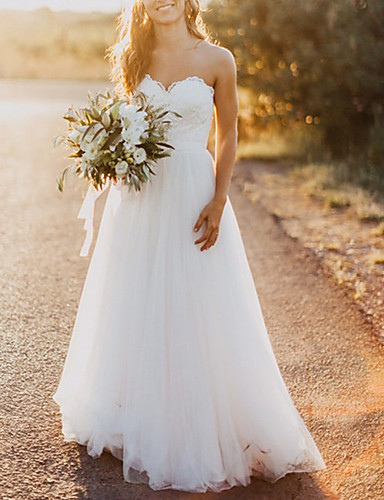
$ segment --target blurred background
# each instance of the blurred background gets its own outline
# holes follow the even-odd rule
[[[384,186],[384,4],[381,0],[281,0],[277,3],[264,0],[211,0],[203,2],[204,18],[214,39],[231,49],[237,58],[241,108],[239,122],[240,139],[239,156],[266,158],[293,158],[297,161],[328,163],[333,174],[355,181],[368,187]],[[125,0],[17,0],[0,0],[0,79],[38,79],[86,81],[108,81],[109,66],[104,52],[115,40],[115,19]]]
[[[206,0],[203,15],[213,38],[234,52],[237,59],[240,108],[238,156],[231,185],[236,212],[252,259],[251,264],[274,344],[281,353],[281,365],[305,415],[318,430],[329,467],[324,476],[288,480],[301,499],[383,499],[383,396],[382,351],[384,332],[384,0]],[[1,408],[0,412],[1,498],[28,499],[81,498],[124,498],[123,486],[114,463],[105,457],[96,463],[76,447],[62,446],[57,413],[51,398],[61,370],[92,251],[86,260],[78,256],[84,240],[84,221],[77,219],[84,192],[75,180],[62,194],[56,188],[57,175],[70,163],[64,148],[54,148],[54,138],[67,129],[62,117],[69,105],[86,106],[88,92],[113,88],[105,50],[115,42],[117,17],[126,0],[0,0],[0,306]],[[345,304],[322,279],[322,272],[348,292]],[[104,203],[98,200],[95,210],[95,231],[99,227]],[[276,491],[272,498],[287,498],[285,481]],[[357,319],[353,301],[374,329]],[[373,344],[372,332],[382,345]]]

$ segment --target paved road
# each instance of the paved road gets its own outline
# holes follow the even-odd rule
[[[238,218],[277,360],[296,405],[317,442],[328,468],[315,474],[290,474],[273,485],[254,479],[248,487],[235,488],[221,493],[192,494],[168,490],[156,493],[143,485],[132,485],[123,481],[121,462],[105,452],[98,460],[88,456],[84,446],[63,442],[58,408],[51,398],[59,380],[89,260],[78,256],[83,238],[82,221],[75,219],[81,200],[81,191],[72,189],[61,195],[55,189],[55,177],[66,163],[63,150],[52,148],[53,137],[61,132],[65,124],[61,117],[68,103],[80,103],[89,88],[103,88],[99,82],[92,85],[53,83],[17,84],[0,81],[0,128],[2,143],[0,162],[0,330],[0,467],[0,499],[54,499],[130,500],[137,499],[219,499],[302,500],[333,499],[359,500],[383,498],[384,446],[384,371],[383,352],[353,302],[328,279],[313,256],[285,234],[276,221],[260,206],[251,202],[242,194],[241,185],[257,163],[236,165],[230,196]],[[99,221],[104,199],[100,198],[96,212]]]

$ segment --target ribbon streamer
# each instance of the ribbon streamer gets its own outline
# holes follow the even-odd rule
[[[86,237],[80,252],[80,256],[87,256],[92,242],[93,236],[93,227],[94,211],[95,203],[99,196],[110,186],[109,178],[101,190],[96,190],[91,184],[89,187],[80,209],[77,218],[80,219],[85,219],[84,226],[85,231],[86,229]]]

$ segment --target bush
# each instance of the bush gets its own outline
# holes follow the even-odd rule
[[[205,16],[208,26],[221,42],[233,51],[237,59],[239,84],[252,89],[255,95],[253,110],[253,125],[260,128],[267,122],[273,122],[280,127],[317,128],[325,152],[337,159],[349,157],[359,158],[376,165],[383,162],[384,86],[384,2],[379,0],[281,0],[274,2],[267,0],[212,0]]]

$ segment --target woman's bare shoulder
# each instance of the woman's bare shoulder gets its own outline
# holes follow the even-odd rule
[[[215,65],[218,64],[232,65],[235,61],[233,53],[227,48],[213,43],[206,40],[201,44],[201,48],[204,52],[208,62]]]
[[[204,59],[204,65],[208,70],[211,76],[212,81],[217,82],[220,80],[231,80],[236,78],[236,62],[233,53],[228,48],[209,42],[205,40],[201,45],[201,53]]]

